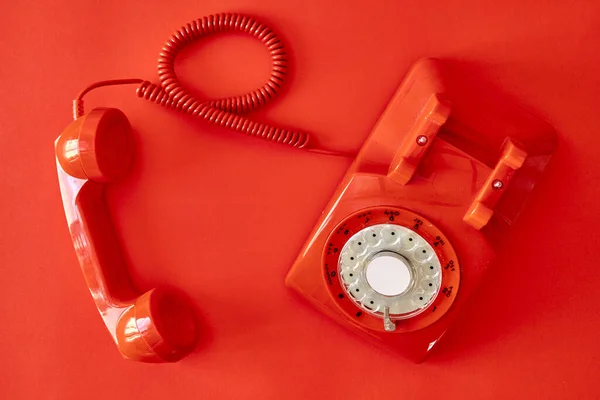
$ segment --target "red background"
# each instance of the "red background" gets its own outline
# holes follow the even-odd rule
[[[0,254],[1,282],[0,399],[250,398],[526,398],[596,398],[599,394],[600,361],[597,244],[600,215],[598,112],[600,44],[600,3],[595,0],[572,2],[530,0],[490,1],[467,0],[423,1],[187,1],[20,1],[4,5],[0,34],[2,57],[0,122]],[[377,349],[331,322],[284,287],[283,278],[350,161],[284,148],[234,134],[135,98],[133,87],[104,89],[89,96],[87,105],[122,107],[133,123],[140,151],[132,176],[109,191],[110,205],[131,262],[131,273],[141,290],[165,283],[183,288],[200,311],[204,333],[202,343],[192,355],[175,365],[144,365],[121,360],[92,302],[77,263],[61,208],[52,141],[70,121],[71,99],[82,87],[97,80],[125,77],[156,79],[155,64],[159,49],[175,28],[211,12],[246,12],[259,16],[283,36],[291,53],[294,72],[282,97],[254,117],[311,131],[330,147],[356,152],[414,60],[427,55],[469,62],[475,75],[554,124],[561,142],[546,176],[514,230],[511,245],[429,361],[417,366]],[[180,75],[206,97],[240,94],[261,84],[269,72],[269,59],[260,42],[244,37],[220,37],[192,47],[177,63]]]

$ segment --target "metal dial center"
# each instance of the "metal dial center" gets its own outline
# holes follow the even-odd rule
[[[383,251],[375,254],[366,266],[366,280],[373,290],[385,296],[395,296],[403,294],[411,285],[413,281],[412,270],[407,259],[397,253],[389,251]]]

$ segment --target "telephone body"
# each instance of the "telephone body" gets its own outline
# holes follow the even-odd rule
[[[549,125],[500,97],[475,86],[451,65],[435,59],[424,59],[415,64],[406,77],[372,131],[323,212],[286,278],[286,284],[307,299],[321,311],[369,340],[418,362],[422,361],[445,332],[503,246],[503,242],[524,204],[526,198],[548,163],[556,145],[555,133]]]

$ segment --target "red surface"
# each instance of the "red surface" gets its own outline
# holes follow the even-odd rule
[[[600,282],[596,257],[597,227],[600,221],[597,117],[600,4],[594,1],[560,5],[550,1],[497,1],[482,5],[477,1],[369,5],[344,1],[307,3],[302,1],[248,3],[225,1],[183,2],[166,9],[163,2],[22,2],[4,5],[0,36],[3,59],[0,152],[0,265],[2,269],[0,399],[160,398],[289,398],[324,397],[377,398],[398,393],[400,384],[407,398],[455,397],[468,398],[594,398],[600,390],[599,304],[595,292]],[[130,260],[133,279],[142,290],[163,283],[183,288],[198,308],[205,332],[200,348],[176,365],[143,365],[122,360],[96,311],[80,271],[64,219],[54,165],[53,140],[70,121],[72,96],[95,80],[132,76],[155,80],[156,53],[173,30],[195,18],[222,10],[257,14],[281,34],[293,56],[294,74],[282,96],[256,118],[312,131],[328,147],[356,151],[414,61],[423,56],[459,59],[469,74],[499,89],[553,124],[561,138],[557,152],[516,228],[511,252],[502,255],[504,267],[491,271],[469,305],[426,364],[417,365],[379,350],[356,337],[299,300],[282,282],[288,269],[350,162],[247,139],[137,99],[131,88],[107,89],[86,97],[87,104],[121,107],[131,120],[139,152],[132,177],[109,191],[111,209]],[[207,96],[243,93],[259,85],[268,74],[270,61],[261,43],[248,38],[220,37],[190,49],[178,65],[183,81]]]

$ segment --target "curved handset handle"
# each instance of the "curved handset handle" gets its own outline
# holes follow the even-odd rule
[[[97,108],[73,122],[55,142],[58,175],[64,208],[73,244],[87,284],[97,307],[121,354],[128,359],[146,362],[174,362],[187,355],[195,346],[197,338],[196,322],[192,310],[174,294],[160,289],[153,289],[140,295],[132,286],[123,254],[109,216],[104,199],[105,184],[118,179],[129,170],[132,152],[131,127],[125,114],[119,110]]]

